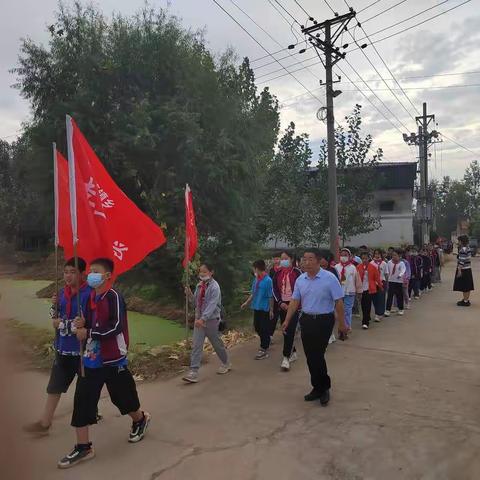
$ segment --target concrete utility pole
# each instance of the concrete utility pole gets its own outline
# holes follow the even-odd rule
[[[326,75],[326,107],[328,162],[328,183],[329,205],[329,219],[330,249],[335,256],[338,257],[339,242],[338,229],[338,207],[335,150],[335,123],[333,99],[337,96],[341,94],[341,90],[333,90],[333,83],[332,68],[339,60],[345,58],[346,53],[340,52],[340,48],[334,46],[339,37],[346,29],[349,22],[355,17],[356,13],[351,8],[349,13],[318,23],[313,18],[309,18],[314,24],[308,27],[302,26],[302,32],[307,36],[309,41],[314,47],[320,57],[319,51],[323,52],[325,59],[324,63]],[[324,34],[322,39],[321,31]]]
[[[419,163],[420,185],[420,195],[417,199],[417,210],[421,228],[421,244],[430,242],[430,225],[433,221],[432,208],[432,199],[428,184],[428,160],[429,156],[428,149],[434,143],[438,143],[442,141],[439,137],[439,133],[436,130],[428,131],[430,125],[435,123],[435,115],[431,114],[427,115],[427,105],[424,101],[423,106],[423,114],[415,118],[418,126],[418,134],[412,133],[408,137],[405,133],[403,136],[405,142],[410,145],[417,145],[419,148]]]

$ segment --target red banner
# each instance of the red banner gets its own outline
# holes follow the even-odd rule
[[[193,199],[192,192],[187,184],[185,192],[185,213],[186,227],[185,236],[186,234],[185,243],[185,257],[183,261],[183,267],[186,268],[188,262],[190,262],[195,255],[198,247],[198,235],[196,225],[195,215],[193,205]]]
[[[133,203],[114,182],[73,120],[67,116],[67,140],[69,144],[69,161],[74,163],[70,167],[70,182],[75,182],[72,189],[67,186],[67,195],[65,191],[64,172],[60,166],[65,164],[63,156],[61,161],[59,155],[59,235],[67,257],[73,256],[72,228],[76,230],[78,255],[88,262],[97,257],[107,257],[115,262],[115,277],[128,270],[141,261],[152,251],[158,248],[166,242],[162,229],[158,226]],[[76,197],[72,199],[74,208],[65,200],[70,190],[75,191]],[[69,230],[65,221],[69,222],[73,218]]]

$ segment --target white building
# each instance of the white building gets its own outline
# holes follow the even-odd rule
[[[347,244],[356,247],[363,245],[384,247],[414,244],[413,218],[414,184],[417,173],[417,164],[412,162],[379,163],[375,168],[377,171],[376,175],[380,180],[380,185],[374,196],[375,209],[374,214],[380,217],[380,228],[369,233],[358,235],[348,240]]]

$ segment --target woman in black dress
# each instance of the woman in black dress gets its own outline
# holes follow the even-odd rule
[[[453,290],[456,291],[463,292],[463,299],[456,303],[459,306],[470,306],[470,300],[469,302],[470,293],[474,288],[471,266],[471,252],[469,246],[469,239],[467,235],[458,236],[459,246],[457,261],[457,270],[454,282]]]

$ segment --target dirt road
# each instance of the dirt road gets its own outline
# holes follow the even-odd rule
[[[151,412],[153,419],[148,436],[141,444],[127,444],[129,422],[120,416],[105,398],[100,404],[106,419],[93,429],[97,458],[68,471],[57,471],[55,461],[72,447],[74,438],[70,426],[71,394],[63,400],[51,435],[40,440],[33,440],[18,432],[19,423],[34,418],[42,407],[46,375],[24,370],[20,365],[11,365],[10,344],[2,334],[1,369],[10,373],[8,387],[3,393],[9,409],[8,439],[13,438],[3,455],[2,464],[12,468],[3,479],[84,479],[239,480],[405,479],[458,480],[478,480],[480,476],[480,361],[479,348],[480,326],[480,301],[474,293],[472,308],[460,308],[455,305],[458,296],[452,292],[453,264],[443,271],[444,283],[417,301],[404,317],[393,316],[367,331],[360,330],[358,318],[351,339],[344,343],[338,342],[328,350],[328,362],[333,381],[332,402],[328,408],[303,402],[303,395],[310,389],[303,355],[288,374],[279,371],[281,350],[279,338],[269,359],[260,362],[252,360],[257,346],[255,341],[232,351],[233,373],[220,377],[215,375],[216,358],[201,370],[201,383],[191,386],[183,385],[179,379],[142,385],[139,389],[144,407]],[[479,263],[474,261],[474,278],[478,280]]]

